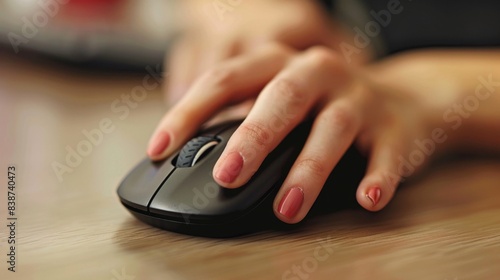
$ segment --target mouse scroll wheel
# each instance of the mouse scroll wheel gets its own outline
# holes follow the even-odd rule
[[[202,136],[193,139],[186,144],[185,145],[180,152],[176,162],[176,167],[181,168],[194,166],[202,157],[212,150],[212,148],[216,146],[219,142],[217,139],[212,136]]]

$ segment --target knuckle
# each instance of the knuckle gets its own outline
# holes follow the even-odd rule
[[[296,82],[286,78],[282,78],[277,80],[274,84],[273,89],[271,92],[276,95],[276,97],[281,103],[292,104],[302,104],[307,97],[307,93],[306,93],[305,89]]]
[[[296,164],[297,168],[304,169],[308,172],[312,174],[314,176],[324,176],[327,172],[328,171],[324,162],[324,161],[319,158],[311,157],[306,157],[308,158],[303,158],[298,160]]]
[[[272,43],[268,43],[263,47],[262,48],[263,50],[270,53],[271,54],[281,56],[283,55],[286,56],[292,55],[294,53],[293,49],[281,43],[271,42]]]
[[[267,150],[267,147],[273,139],[273,135],[269,128],[265,125],[261,123],[255,122],[244,122],[238,129],[243,133],[244,137],[259,148],[262,149]]]
[[[236,72],[232,69],[226,65],[220,65],[214,67],[207,71],[205,75],[204,76],[204,80],[212,84],[217,88],[221,89],[225,89],[229,88],[232,84],[236,76]]]
[[[345,132],[350,131],[355,128],[356,124],[356,118],[353,109],[348,106],[337,106],[325,112],[320,116],[320,120],[326,123],[331,127],[340,131],[341,132]]]
[[[307,57],[312,65],[322,68],[325,67],[339,67],[342,65],[342,61],[339,55],[334,52],[330,49],[326,47],[322,46],[316,46],[309,49],[307,53]]]

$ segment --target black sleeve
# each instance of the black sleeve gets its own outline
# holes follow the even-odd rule
[[[334,0],[317,0],[324,8],[330,11],[332,11],[334,7]]]
[[[386,45],[388,53],[392,53],[409,49],[431,47],[500,47],[500,22],[499,18],[500,0],[478,0],[474,1],[464,0],[421,0],[417,1],[399,0],[402,9],[400,13],[391,15],[390,22],[381,27],[381,34]],[[374,15],[387,10],[388,0],[382,1],[372,0],[374,1],[363,1],[367,5],[371,19],[380,22]]]
[[[441,47],[500,47],[500,22],[499,18],[500,0],[478,0],[474,1],[466,0],[421,0],[417,1],[407,0],[316,0],[329,10],[330,14],[345,24],[347,28],[353,31],[353,36],[361,36],[369,39],[379,56],[416,48]],[[390,13],[390,7],[396,5],[398,12]]]

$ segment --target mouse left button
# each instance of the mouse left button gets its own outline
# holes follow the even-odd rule
[[[152,162],[150,159],[146,158],[133,169],[121,183],[117,191],[118,194],[123,204],[141,211],[148,211],[148,205],[153,196],[165,180],[175,168],[170,162],[170,160],[166,160],[161,162]]]

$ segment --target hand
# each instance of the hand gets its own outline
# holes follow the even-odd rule
[[[314,1],[288,0],[284,1],[268,0],[234,1],[221,1],[229,4],[222,6],[214,5],[215,1],[182,1],[183,6],[184,34],[170,52],[166,62],[169,81],[167,92],[167,97],[169,104],[175,104],[190,88],[193,81],[210,68],[232,57],[250,52],[260,45],[272,42],[279,43],[298,49],[304,49],[313,45],[324,45],[336,49],[340,42],[352,37],[345,34]]]
[[[429,95],[414,93],[411,84],[402,84],[392,80],[384,73],[401,72],[393,68],[400,64],[388,62],[362,69],[350,68],[336,52],[324,47],[314,47],[304,51],[298,51],[282,45],[272,44],[247,54],[230,59],[213,68],[198,79],[183,99],[166,114],[152,137],[148,153],[151,158],[157,160],[162,159],[176,150],[191,137],[202,123],[226,106],[255,98],[255,103],[245,120],[232,136],[213,170],[214,179],[221,185],[228,188],[236,188],[248,181],[266,157],[294,127],[308,117],[314,117],[313,126],[307,141],[295,162],[275,199],[274,210],[278,218],[287,223],[296,223],[303,219],[311,207],[330,173],[353,141],[370,157],[367,171],[357,190],[357,200],[367,210],[378,211],[388,204],[395,192],[401,177],[411,175],[400,172],[401,157],[410,162],[408,157],[415,148],[415,140],[429,138],[440,117],[440,108],[435,108],[428,99]],[[426,156],[421,159],[413,168],[421,167]]]

